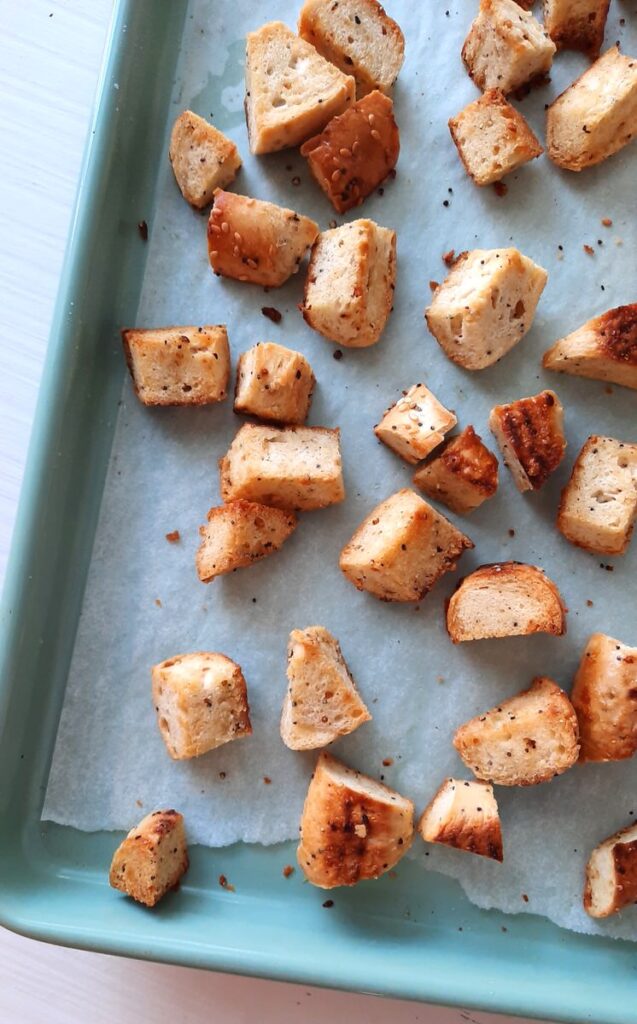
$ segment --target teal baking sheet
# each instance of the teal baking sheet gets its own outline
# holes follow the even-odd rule
[[[42,801],[80,613],[124,372],[117,332],[120,325],[135,320],[146,252],[136,224],[152,218],[158,166],[165,158],[167,117],[186,6],[178,0],[133,0],[117,3],[51,335],[0,619],[0,920],[9,928],[49,941],[138,957],[552,1019],[626,1024],[637,1020],[637,969],[634,946],[624,942],[574,935],[533,916],[515,917],[478,910],[467,901],[457,883],[404,861],[397,876],[338,893],[332,908],[323,908],[325,894],[303,883],[299,873],[285,880],[281,868],[295,859],[293,843],[266,848],[238,845],[216,850],[195,847],[185,883],[152,913],[119,897],[108,888],[106,871],[114,845],[113,833],[88,833],[40,822]],[[220,873],[232,882],[235,892],[218,887]]]

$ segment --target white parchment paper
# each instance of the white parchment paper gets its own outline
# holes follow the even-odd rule
[[[374,720],[334,746],[337,755],[413,797],[420,812],[446,774],[467,774],[450,744],[455,726],[546,673],[568,689],[586,638],[596,629],[637,644],[636,540],[624,559],[601,559],[569,546],[553,526],[558,498],[580,446],[592,431],[635,441],[635,392],[541,371],[540,354],[557,338],[604,309],[635,300],[636,258],[634,216],[637,144],[581,176],[560,171],[544,157],[507,179],[508,195],[478,189],[465,176],[447,130],[447,119],[477,94],[458,57],[475,5],[467,0],[417,4],[396,0],[389,7],[406,30],[408,56],[394,94],[402,145],[397,177],[346,219],[365,215],[398,231],[398,277],[394,312],[378,346],[333,359],[335,347],[305,326],[298,310],[304,271],[273,292],[213,277],[206,258],[206,217],[189,209],[177,189],[164,152],[138,325],[227,323],[233,358],[258,340],[274,340],[302,350],[319,379],[309,422],[341,427],[348,500],[340,506],[303,516],[297,531],[278,555],[205,587],[194,571],[199,526],[219,496],[217,464],[240,424],[229,403],[204,409],[149,410],[140,405],[126,382],[43,817],[86,830],[130,828],[142,812],[161,805],[177,806],[185,815],[191,840],[206,844],[271,843],[295,837],[313,758],[288,751],[279,739],[278,720],[285,687],[285,646],[290,629],[322,623],[337,635]],[[554,387],[565,405],[568,458],[539,494],[520,495],[504,467],[498,496],[459,524],[477,545],[420,605],[387,605],[354,590],[338,571],[338,551],[373,505],[410,481],[410,468],[375,440],[371,427],[403,388],[421,380],[490,442],[487,417],[491,405]],[[637,818],[637,761],[576,768],[558,780],[529,790],[498,789],[505,842],[504,866],[415,841],[413,853],[425,866],[458,877],[470,899],[482,907],[543,914],[564,927],[637,939],[637,907],[607,923],[596,925],[581,910],[582,873],[587,853],[600,839]],[[298,209],[326,227],[336,217],[296,151],[250,158],[243,115],[243,36],[265,20],[280,18],[292,24],[297,10],[286,0],[196,0],[189,14],[169,120],[187,105],[234,138],[245,161],[235,189]],[[532,331],[499,365],[469,374],[447,361],[422,320],[431,281],[443,279],[445,250],[515,245],[549,270],[549,279]],[[150,666],[170,655],[201,649],[220,650],[240,662],[248,682],[254,735],[189,762],[171,762],[159,734],[150,697]],[[569,607],[568,636],[523,638],[452,646],[444,629],[444,602],[458,578],[482,562],[513,558],[543,566],[558,584]],[[556,62],[551,83],[518,104],[542,138],[545,105],[587,66],[582,55],[562,54]],[[627,5],[613,2],[606,41],[622,40],[625,52],[637,52],[636,26],[620,26]],[[275,305],[284,315],[278,326],[261,316],[262,305]],[[171,545],[164,535],[179,529],[182,542]]]

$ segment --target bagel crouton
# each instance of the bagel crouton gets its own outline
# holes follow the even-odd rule
[[[199,405],[222,401],[227,395],[230,370],[230,353],[225,325],[125,329],[121,332],[127,362],[136,394],[142,403],[149,406],[170,405]]]
[[[293,513],[243,500],[237,500],[209,510],[206,524],[200,528],[201,543],[196,556],[196,565],[199,578],[202,582],[209,583],[216,577],[250,565],[278,551],[297,526],[297,518]]]
[[[595,632],[590,638],[583,653],[574,681],[571,697],[579,722],[581,744],[580,761],[606,762],[631,758],[637,751],[637,648],[629,646],[605,634]]]
[[[243,498],[289,511],[307,511],[326,507],[342,501],[345,497],[340,446],[340,432],[338,428],[292,426],[281,428],[245,423],[237,433],[225,457],[220,460],[221,493],[224,503]]]
[[[209,652],[197,652],[172,657],[154,666],[152,670],[152,694],[160,731],[170,755],[175,761],[196,757],[233,740],[252,734],[245,678],[238,664],[222,654]]]
[[[170,890],[176,887],[189,865],[187,846],[182,815],[172,809],[154,811],[143,818],[137,826],[130,831],[113,855],[109,877],[109,884],[147,907],[153,907]]]
[[[358,590],[364,590],[385,601],[416,601],[424,597],[442,575],[454,569],[459,558],[465,549],[473,548],[473,542],[411,490],[403,489],[379,504],[366,518],[342,550],[339,565],[344,574]]]
[[[637,444],[619,441],[611,438],[594,435],[587,439],[575,462],[570,479],[562,492],[557,519],[557,527],[570,542],[591,552],[612,555],[623,555],[628,548],[637,512]]]
[[[566,771],[577,761],[579,750],[577,717],[567,696],[551,679],[537,676],[528,689],[462,725],[455,733],[453,743],[463,761],[474,773],[478,779],[505,786],[529,786],[545,782]]]
[[[409,463],[414,464],[427,455],[443,441],[445,434],[456,425],[457,419],[454,413],[445,408],[425,385],[419,383],[404,391],[402,397],[387,410],[380,421],[374,428],[375,435],[397,454]]]
[[[583,51],[594,61],[599,55],[603,39],[610,0],[543,0],[543,9],[544,27],[556,45],[558,49],[571,49]]]
[[[296,425],[304,423],[308,414],[315,382],[315,378],[310,364],[301,353],[270,342],[257,344],[241,355],[238,363],[234,404],[234,412],[247,413],[265,421]]]
[[[448,124],[451,135],[467,173],[479,187],[495,183],[524,164],[540,156],[543,152],[543,148],[525,119],[505,98],[499,89],[490,89],[449,120]]]
[[[531,13],[523,9],[513,0],[481,0],[478,14],[472,24],[462,49],[462,58],[469,74],[477,86],[484,91],[496,88],[507,94],[548,72],[557,48],[542,26]]]
[[[614,308],[589,320],[583,325],[554,344],[543,356],[543,368],[608,382],[637,390],[637,303]]]
[[[484,369],[498,361],[520,341],[531,327],[539,299],[547,280],[547,272],[513,247],[493,250],[478,249],[460,254],[444,282],[436,288],[425,314],[428,327],[449,359],[468,370]]]
[[[242,163],[236,145],[207,121],[187,109],[179,115],[174,124],[170,140],[169,157],[177,183],[185,199],[196,208],[202,208],[211,202],[216,188],[226,188],[234,179]]]
[[[583,900],[584,908],[591,917],[604,918],[637,901],[637,824],[632,824],[605,840],[593,850],[586,867],[586,876]]]
[[[413,484],[430,497],[443,503],[453,512],[459,514],[468,514],[495,494],[498,486],[498,461],[475,432],[472,426],[468,426],[461,433],[446,440],[416,472],[413,478]]]
[[[298,861],[306,877],[312,884],[325,889],[353,885],[362,880],[376,878],[395,866],[408,850],[413,838],[413,803],[381,783],[350,768],[324,752],[319,757],[305,800],[300,827],[300,841],[297,853]]]
[[[448,846],[503,862],[503,847],[500,821],[497,803],[491,785],[482,781],[447,778],[443,783],[421,816],[417,829],[425,841]]]
[[[540,489],[554,470],[558,467],[564,457],[566,446],[563,425],[563,408],[556,394],[550,390],[545,390],[537,395],[517,400],[511,403],[495,406],[490,412],[489,425],[502,452],[504,464],[510,470],[517,488],[522,492]]]
[[[558,588],[539,567],[516,562],[505,562],[481,566],[460,582],[447,606],[447,629],[453,643],[492,638],[497,638],[543,632],[559,636],[566,632],[565,610]]]
[[[352,732],[372,717],[359,695],[340,648],[338,641],[324,627],[316,626],[291,632],[288,644],[287,676],[289,684],[283,706],[280,729],[283,742],[292,750],[306,750],[324,747],[338,738]]]

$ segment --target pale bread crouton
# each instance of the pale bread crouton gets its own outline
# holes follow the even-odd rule
[[[321,233],[313,245],[305,286],[304,301],[300,308],[306,323],[326,338],[345,347],[367,347],[377,342],[384,328],[393,305],[396,258],[396,235],[394,231],[381,227],[369,220],[361,219]]]
[[[356,81],[357,95],[361,97],[376,89],[388,94],[397,77],[404,61],[404,38],[401,29],[376,0],[311,0],[306,0],[299,16],[298,29],[300,35],[314,45],[321,54],[345,73],[353,75]]]
[[[381,783],[350,768],[324,752],[319,757],[305,800],[300,827],[300,841],[297,853],[298,861],[307,879],[313,884],[324,889],[353,885],[362,880],[376,878],[395,866],[408,850],[413,838],[413,803]]]
[[[340,737],[349,734],[372,717],[357,691],[355,684],[335,637],[321,625],[292,631],[289,638],[287,668],[288,687],[284,701],[280,725],[281,739],[292,750],[305,750],[323,747]]]
[[[627,906],[637,902],[637,824],[632,824],[605,840],[593,850],[586,867],[586,876],[583,900],[584,908],[592,918],[605,918]]]
[[[242,162],[235,144],[207,121],[187,109],[176,120],[172,130],[169,148],[169,157],[177,183],[185,199],[196,208],[202,208],[211,202],[216,188],[225,188],[233,181]]]
[[[490,412],[489,425],[502,452],[504,464],[511,472],[517,487],[521,492],[540,489],[564,458],[566,447],[563,424],[563,407],[554,391],[546,390],[537,395],[519,399],[511,403],[495,406]]]
[[[504,176],[543,154],[543,148],[524,118],[505,98],[502,92],[496,89],[490,89],[448,121],[450,132],[466,171],[477,185],[485,186],[501,180]]]
[[[374,428],[375,435],[408,463],[415,464],[427,455],[443,442],[445,434],[458,423],[455,414],[444,407],[424,384],[419,383],[404,391],[402,397],[387,410],[380,421]]]
[[[382,502],[368,515],[341,552],[339,564],[344,574],[357,589],[366,591],[383,600],[404,602],[421,600],[443,574],[453,570],[464,550],[474,547],[473,542],[444,517],[411,490],[403,489]]]
[[[627,551],[637,513],[637,444],[619,441],[612,438],[593,435],[587,439],[575,462],[570,479],[562,492],[557,519],[557,527],[570,542],[591,552],[612,555],[622,555]]]
[[[550,678],[536,677],[529,688],[459,727],[454,736],[453,743],[463,761],[474,773],[478,779],[505,786],[529,786],[545,782],[566,771],[577,761],[579,750],[577,717],[566,694]]]
[[[109,882],[112,887],[121,891],[135,900],[151,908],[170,890],[175,888],[188,867],[189,859],[182,815],[174,810],[156,810],[144,817],[136,827],[132,829],[114,853],[110,869]]]
[[[548,156],[560,167],[577,172],[603,161],[630,143],[637,133],[637,58],[621,55],[617,45],[608,50],[552,103],[547,112],[547,126],[546,147]]]
[[[310,171],[337,211],[342,213],[360,204],[381,184],[396,165],[400,148],[398,127],[393,116],[393,102],[379,91],[374,91],[331,120],[320,134],[306,141],[301,148],[301,155],[307,159]]]
[[[637,649],[602,633],[594,633],[589,639],[581,658],[572,689],[571,698],[579,723],[581,744],[580,761],[615,761],[631,758],[637,751]]]
[[[172,657],[152,667],[152,694],[160,732],[171,757],[176,760],[194,758],[233,740],[252,734],[246,685],[240,666],[223,654],[210,652],[196,652]]]
[[[210,264],[215,274],[268,287],[278,287],[297,271],[307,250],[318,235],[318,225],[309,218],[269,202],[217,190],[208,223],[208,251]]]
[[[556,45],[558,49],[571,49],[584,51],[594,61],[599,55],[603,39],[610,0],[543,0],[543,11],[544,27]]]
[[[543,356],[544,368],[588,378],[605,381],[637,390],[637,303],[614,308],[590,320],[574,331],[556,342]]]
[[[516,562],[503,562],[480,567],[460,582],[447,607],[447,628],[453,643],[543,632],[559,636],[566,632],[565,610],[558,588],[539,567]]]
[[[498,89],[507,94],[531,81],[544,75],[550,70],[556,46],[542,26],[530,12],[524,10],[513,0],[481,0],[478,14],[472,24],[462,49],[462,58],[469,74],[477,86],[483,90]]]
[[[482,781],[447,778],[442,784],[423,813],[418,824],[418,829],[424,841],[445,845],[503,862],[503,844],[498,807],[491,785]]]
[[[220,460],[221,490],[224,503],[242,498],[290,511],[307,511],[326,507],[344,500],[345,492],[343,480],[339,430],[321,427],[291,427],[279,428],[247,423],[237,433],[225,457]]]
[[[292,513],[245,500],[238,500],[209,510],[206,524],[200,528],[201,543],[196,556],[196,566],[199,579],[208,584],[216,577],[250,565],[278,551],[296,527],[298,518]]]
[[[443,503],[452,511],[458,514],[468,514],[496,494],[498,483],[498,461],[475,432],[472,426],[468,426],[461,433],[446,440],[416,472],[413,478],[413,484],[430,497]]]
[[[547,272],[513,247],[493,250],[478,249],[460,254],[444,282],[436,288],[425,314],[428,327],[448,357],[454,362],[470,370],[484,369],[498,361],[520,341],[531,327],[539,299],[547,280]]]
[[[246,413],[267,421],[286,424],[303,424],[308,414],[315,382],[314,374],[309,363],[301,353],[270,342],[258,343],[240,356],[238,361],[234,405],[234,412]]]
[[[342,113],[355,99],[355,82],[351,74],[344,74],[317,52],[314,46],[296,35],[282,22],[270,22],[246,36],[245,78],[246,88],[245,109],[250,149],[253,154],[263,154],[298,145],[323,128],[334,115]]]
[[[230,370],[230,354],[226,327],[222,325],[178,326],[160,328],[125,329],[121,331],[126,360],[137,396],[146,405],[199,405],[222,401],[227,395]]]

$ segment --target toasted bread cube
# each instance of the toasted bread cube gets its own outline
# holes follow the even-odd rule
[[[227,187],[234,179],[242,163],[236,145],[206,120],[187,109],[179,115],[174,124],[169,147],[169,157],[177,183],[185,199],[196,208],[202,208],[212,201],[215,189]]]
[[[592,851],[586,869],[586,877],[583,900],[584,907],[588,914],[595,918],[605,918],[627,906],[637,902],[637,824],[632,824],[605,840]]]
[[[395,866],[408,850],[413,838],[413,803],[381,783],[350,768],[324,752],[319,757],[305,800],[300,827],[300,841],[297,853],[298,861],[306,877],[312,884],[325,889],[353,885],[362,880],[377,878]]]
[[[594,61],[599,55],[603,39],[610,0],[543,0],[544,27],[556,45],[558,49],[570,49],[583,51]]]
[[[546,390],[537,395],[517,400],[511,403],[495,406],[490,412],[489,425],[502,452],[504,463],[511,472],[517,487],[521,492],[540,489],[564,458],[566,447],[563,425],[563,407],[554,391]]]
[[[498,89],[507,94],[549,71],[557,47],[542,26],[530,12],[524,10],[513,0],[481,0],[478,14],[472,24],[463,46],[462,57],[469,75],[481,90]]]
[[[292,750],[307,750],[323,747],[337,739],[352,732],[372,717],[357,691],[355,684],[335,637],[321,625],[292,631],[289,638],[287,669],[288,686],[281,716],[280,731],[283,742]]]
[[[498,461],[475,432],[472,426],[468,426],[460,434],[448,439],[414,475],[413,482],[422,492],[444,504],[452,511],[458,514],[468,514],[496,493],[498,482]]]
[[[602,633],[593,633],[582,655],[572,688],[571,699],[578,717],[581,743],[580,760],[597,762],[616,761],[631,758],[637,751],[637,649]]]
[[[414,464],[427,455],[443,441],[445,434],[456,425],[457,421],[455,414],[444,407],[424,384],[416,384],[403,393],[402,397],[387,410],[381,420],[374,428],[374,432],[379,439],[409,463]]]
[[[234,404],[234,411],[249,414],[270,422],[289,424],[303,424],[308,414],[315,382],[314,374],[309,363],[301,353],[270,342],[257,344],[241,355],[238,363]]]
[[[611,438],[594,435],[587,439],[575,462],[570,479],[562,492],[557,520],[557,527],[570,542],[591,552],[619,556],[626,552],[637,515],[637,444],[619,441]]]
[[[209,583],[216,577],[250,565],[278,551],[296,527],[297,519],[294,514],[249,501],[238,500],[209,510],[206,524],[200,528],[201,543],[196,556],[196,565],[199,578],[202,582]]]
[[[328,123],[322,133],[306,141],[299,152],[308,159],[310,171],[337,211],[342,213],[359,204],[380,185],[396,165],[400,148],[398,127],[393,117],[393,101],[378,91],[374,91]]]
[[[474,547],[473,542],[411,490],[403,489],[379,504],[366,518],[342,550],[339,565],[344,574],[358,590],[364,590],[385,601],[417,601],[424,597],[442,575],[454,569],[458,559],[465,549]]]
[[[135,900],[151,908],[170,890],[176,887],[181,877],[188,868],[189,861],[182,814],[174,810],[158,810],[147,815],[130,832],[114,853],[110,869],[109,882],[112,887],[121,891]]]
[[[221,653],[199,652],[171,657],[152,668],[152,693],[160,731],[170,755],[174,760],[182,760],[196,757],[231,741],[250,735],[252,731],[245,679],[239,665]]]
[[[318,225],[310,219],[272,203],[217,190],[208,223],[208,250],[210,264],[215,274],[269,287],[278,287],[296,273],[305,254],[318,234]]]
[[[558,588],[539,567],[516,562],[505,562],[481,566],[461,581],[449,602],[447,610],[447,628],[453,643],[544,632],[559,636],[566,632],[565,610]]]
[[[474,773],[478,779],[505,786],[528,786],[545,782],[566,771],[577,761],[579,750],[577,716],[567,696],[550,678],[536,677],[528,689],[462,725],[455,733],[453,743],[463,761]]]
[[[556,99],[547,111],[547,154],[560,167],[577,172],[603,161],[630,143],[637,133],[637,58],[621,55],[617,45],[608,50],[583,74]]]
[[[339,0],[338,5],[331,0],[306,0],[300,14],[298,25],[299,35],[312,43],[321,54],[345,73],[355,76],[357,95],[361,97],[376,89],[388,94],[396,79],[404,61],[404,38],[401,29],[376,0]]]
[[[246,36],[245,78],[246,86],[245,110],[250,147],[252,154],[263,154],[298,145],[323,128],[334,115],[342,113],[355,99],[355,81],[349,72],[344,74],[305,40],[297,36],[282,22],[270,22]]]
[[[491,89],[469,104],[457,115],[448,120],[449,128],[461,159],[467,172],[477,185],[484,186],[494,183],[524,164],[541,155],[543,148],[524,118],[505,98],[502,92],[496,89]]]
[[[123,345],[135,392],[142,403],[149,406],[164,405],[200,405],[221,401],[227,396],[230,370],[230,354],[226,327],[206,325],[122,330]]]
[[[418,829],[424,841],[445,845],[503,862],[503,845],[498,807],[491,784],[479,781],[448,778],[443,783],[421,816]]]
[[[392,308],[395,279],[395,254],[396,236],[394,231],[379,226],[372,221],[361,219],[321,233],[314,243],[305,285],[304,302],[300,309],[307,324],[326,338],[345,347],[367,347],[377,342],[384,328]]]
[[[474,250],[460,255],[443,283],[436,288],[426,314],[427,326],[450,360],[470,370],[483,369],[497,362],[520,341],[531,327],[539,299],[547,280],[547,272],[513,247],[494,250]]]
[[[588,321],[582,326],[558,341],[543,356],[544,368],[583,377],[606,381],[637,390],[637,303],[614,308]]]
[[[307,511],[326,507],[342,501],[345,495],[342,471],[339,430],[321,427],[291,427],[279,428],[247,423],[237,433],[225,457],[220,460],[221,488],[223,500],[227,502],[243,498],[291,511]]]

